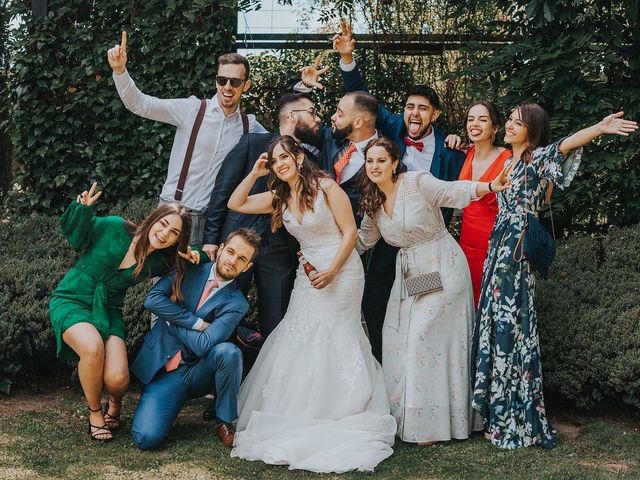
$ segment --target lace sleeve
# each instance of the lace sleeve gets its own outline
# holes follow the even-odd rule
[[[358,230],[358,238],[356,244],[356,251],[361,255],[367,250],[373,247],[381,237],[381,234],[376,221],[375,221],[365,214],[362,220],[360,228]]]

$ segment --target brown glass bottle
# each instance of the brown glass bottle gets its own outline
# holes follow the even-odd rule
[[[308,261],[304,256],[302,251],[298,251],[297,254],[299,261],[302,265],[304,269],[306,275],[309,277],[313,274],[318,273],[314,266],[308,262]]]

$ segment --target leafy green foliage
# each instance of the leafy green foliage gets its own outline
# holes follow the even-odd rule
[[[640,25],[637,6],[632,8],[634,2],[602,2],[595,0],[577,0],[513,2],[499,0],[494,2],[504,13],[504,21],[494,23],[493,27],[520,37],[517,41],[497,47],[489,52],[478,46],[468,48],[468,57],[460,72],[468,77],[468,99],[488,98],[496,101],[505,113],[521,102],[537,102],[550,113],[553,138],[559,138],[598,121],[610,113],[624,109],[626,118],[638,119],[640,107]],[[556,211],[563,217],[562,223],[568,225],[580,223],[593,230],[600,224],[628,225],[640,222],[640,152],[636,135],[629,138],[604,138],[587,147],[579,175],[568,190],[554,194]],[[468,12],[480,7],[480,2],[471,1],[459,8]]]
[[[124,108],[117,94],[106,57],[107,48],[119,42],[122,29],[128,32],[128,68],[143,91],[159,97],[212,96],[215,92],[214,76],[217,56],[232,49],[235,30],[235,3],[231,1],[152,0],[141,2],[118,0],[107,2],[88,2],[81,0],[50,0],[48,17],[33,20],[30,13],[31,1],[11,2],[10,16],[20,15],[23,21],[16,30],[11,53],[9,130],[14,148],[14,160],[20,167],[13,180],[25,190],[8,201],[14,208],[62,211],[68,195],[84,190],[92,179],[98,180],[111,198],[124,203],[134,196],[157,196],[164,179],[174,132],[172,127],[143,119],[132,114]]]
[[[638,299],[640,292],[640,226],[629,228],[613,228],[607,236],[576,235],[560,243],[550,279],[538,284],[536,294],[545,388],[555,390],[581,407],[591,407],[608,398],[615,398],[640,408],[640,306]]]

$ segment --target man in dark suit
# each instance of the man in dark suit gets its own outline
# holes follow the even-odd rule
[[[153,287],[145,301],[145,307],[157,315],[158,320],[147,335],[131,369],[144,386],[133,420],[132,433],[135,444],[142,450],[154,449],[162,442],[186,401],[215,391],[217,416],[216,434],[228,448],[232,446],[234,434],[232,424],[237,418],[237,399],[242,373],[242,356],[240,350],[228,340],[248,309],[248,303],[234,280],[241,273],[249,269],[259,245],[260,237],[250,229],[240,229],[231,233],[219,249],[215,263],[205,263],[188,267],[181,284],[182,300],[172,299],[173,275],[164,277]]]
[[[210,200],[205,228],[203,249],[214,259],[218,244],[233,230],[243,227],[252,229],[262,236],[261,244],[252,268],[236,280],[245,295],[249,292],[252,277],[254,276],[258,294],[258,318],[261,334],[267,336],[277,326],[287,309],[298,262],[295,255],[296,243],[283,226],[272,234],[270,224],[270,215],[249,215],[231,211],[227,207],[227,203],[234,190],[248,174],[261,154],[267,151],[271,142],[279,135],[290,135],[308,147],[311,156],[316,149],[313,145],[318,143],[320,120],[316,113],[313,103],[308,95],[296,93],[284,94],[277,104],[276,113],[279,123],[279,133],[245,134],[226,157],[220,171]],[[260,177],[249,194],[255,194],[267,191],[267,177]],[[261,344],[261,338],[240,336],[241,341],[255,347]]]

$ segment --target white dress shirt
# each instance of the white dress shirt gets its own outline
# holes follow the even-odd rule
[[[216,96],[207,101],[207,106],[201,127],[195,144],[182,198],[181,203],[195,212],[203,212],[207,210],[210,198],[218,172],[226,155],[237,143],[243,132],[242,120],[239,109],[225,117]],[[167,176],[160,197],[161,201],[170,202],[175,201],[174,197],[193,125],[200,106],[200,100],[195,96],[177,99],[161,99],[142,93],[136,86],[127,71],[119,75],[112,74],[119,95],[127,109],[140,116],[173,125],[177,128],[170,156]],[[267,133],[264,128],[251,113],[248,117],[250,133]]]
[[[341,180],[341,184],[347,181],[357,174],[364,164],[365,163],[364,150],[370,141],[379,137],[377,131],[373,136],[363,141],[354,144],[356,149],[351,155],[349,162],[342,171]]]
[[[217,281],[218,285],[218,288],[213,288],[205,301],[206,302],[211,298],[218,292],[234,280],[221,281],[216,279],[215,270],[215,263],[211,266],[211,271],[207,283],[210,281]],[[196,322],[191,328],[195,330],[199,330],[205,320],[199,318]],[[206,289],[206,282],[205,287]]]
[[[430,134],[416,141],[424,145],[422,152],[413,146],[407,145],[405,153],[403,157],[403,162],[406,166],[408,171],[430,171],[435,151],[435,137],[433,128],[431,128]]]

